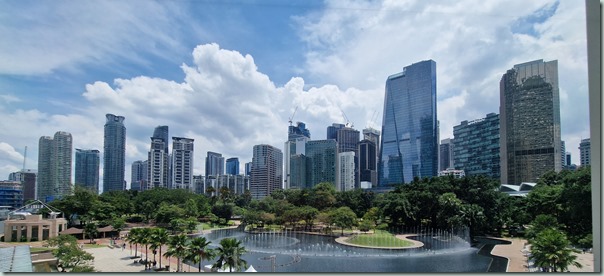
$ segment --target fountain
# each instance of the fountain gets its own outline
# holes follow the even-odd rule
[[[336,242],[334,237],[306,234],[290,231],[270,231],[259,233],[248,233],[240,229],[226,229],[214,231],[204,235],[216,247],[222,238],[237,238],[249,252],[243,257],[259,271],[294,272],[487,272],[492,259],[488,257],[476,254],[478,249],[470,246],[469,229],[454,230],[430,229],[422,227],[400,229],[391,232],[401,234],[413,234],[410,238],[423,242],[424,246],[417,248],[394,249],[362,248],[340,244]],[[270,258],[272,265],[266,261],[269,256],[275,256]]]

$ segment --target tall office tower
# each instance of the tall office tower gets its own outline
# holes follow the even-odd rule
[[[46,202],[48,197],[53,195],[54,191],[54,184],[52,175],[51,164],[52,160],[51,155],[52,150],[53,138],[49,136],[43,136],[39,139],[38,162],[37,192],[36,198],[41,201]]]
[[[376,143],[372,140],[365,139],[359,142],[358,146],[359,158],[358,156],[359,164],[358,162],[359,182],[361,183],[366,182],[371,183],[372,188],[373,187],[377,186],[377,148]]]
[[[16,181],[21,183],[23,192],[23,199],[25,203],[29,200],[33,200],[36,199],[36,185],[37,171],[30,169],[25,169],[18,172],[10,173],[8,181]]]
[[[250,176],[251,174],[251,172],[252,162],[249,162],[245,163],[245,174],[246,176]]]
[[[130,190],[136,190],[141,191],[147,187],[146,182],[147,184],[148,178],[148,160],[140,160],[132,163],[131,168],[131,179]]]
[[[516,65],[502,76],[500,83],[500,131],[501,183],[517,185],[523,182],[534,182],[545,173],[553,170],[557,172],[561,170],[561,156],[560,111],[557,60],[546,62],[542,60],[537,60]]]
[[[121,190],[125,189],[125,156],[126,134],[126,129],[124,125],[124,117],[111,114],[106,114],[106,122],[104,126],[104,156],[103,179],[103,192],[115,190]]]
[[[60,131],[55,133],[54,137],[44,136],[39,139],[38,176],[38,185],[37,198],[42,201],[47,202],[72,194],[71,174],[72,162],[72,137],[70,133]]]
[[[370,127],[363,130],[363,134],[364,140],[370,141],[374,143],[373,146],[369,146],[371,149],[372,147],[375,157],[370,159],[376,164],[370,165],[366,163],[367,167],[362,167],[362,165],[359,165],[359,182],[371,182],[371,186],[374,187],[378,185],[378,174],[377,174],[379,154],[380,137],[381,131],[377,130]],[[370,158],[368,157],[364,157],[363,153],[359,151],[359,158]],[[368,167],[369,169],[365,172],[365,176],[361,176],[362,173],[361,169],[367,170]],[[359,150],[361,149],[359,146]]]
[[[284,171],[284,189],[288,189],[307,185],[305,183],[301,183],[296,180],[291,180],[292,170],[298,170],[301,168],[297,167],[294,167],[294,165],[292,162],[292,157],[298,155],[305,155],[306,151],[306,142],[309,141],[309,137],[304,136],[289,139],[284,145],[285,152],[284,157],[285,170]],[[300,163],[297,162],[294,164],[299,167]]]
[[[194,139],[179,137],[172,137],[173,142],[172,153],[172,184],[171,188],[178,189],[184,189],[192,191],[194,190],[193,173]]]
[[[333,139],[337,141],[337,134],[338,130],[345,127],[345,125],[343,124],[333,123],[332,126],[328,126],[327,129],[326,139]]]
[[[367,129],[363,129],[363,139],[372,141],[376,146],[380,144],[379,143],[380,131],[372,128],[365,128]],[[376,156],[377,158],[377,153]]]
[[[99,191],[99,186],[100,150],[90,150],[76,149],[75,159],[75,185],[83,187],[92,191],[97,195]]]
[[[226,160],[226,174],[233,175],[239,175],[239,160],[237,157],[233,157]]]
[[[293,140],[297,138],[304,137],[308,138],[309,140],[311,137],[310,130],[305,128],[306,127],[305,123],[301,122],[297,122],[295,126],[290,125],[288,128],[288,140]]]
[[[561,168],[563,169],[567,166],[566,161],[566,152],[565,141],[561,141],[561,152],[560,150],[561,156]],[[569,163],[568,165],[570,165]]]
[[[356,188],[360,187],[359,176],[358,177],[359,172],[357,168],[357,164],[359,163],[358,158],[359,155],[358,150],[358,144],[360,140],[360,132],[352,128],[346,126],[337,130],[337,134],[338,150],[339,153],[348,152],[355,152],[353,159],[355,164],[352,168],[355,170],[354,175],[355,175],[354,179]]]
[[[307,179],[306,188],[312,188],[316,185],[322,182],[330,182],[335,188],[339,182],[338,149],[338,145],[336,141],[332,139],[328,139],[326,140],[314,140],[306,142],[306,156],[307,160],[306,169],[306,181]]]
[[[455,170],[463,170],[467,176],[478,175],[484,175],[496,179],[500,179],[500,169],[499,120],[499,115],[494,113],[488,113],[485,118],[469,121],[462,121],[460,125],[454,126],[453,153],[453,162]]]
[[[355,159],[356,159],[354,151],[347,151],[338,153],[339,165],[339,181],[336,187],[336,191],[349,191],[355,189],[356,172],[355,167]]]
[[[449,138],[441,140],[439,147],[439,172],[445,170],[449,168],[453,168],[453,143],[452,139]]]
[[[155,188],[169,188],[169,163],[168,154],[165,150],[165,144],[167,143],[163,138],[155,137],[151,137],[151,142],[150,151],[148,152],[147,177],[146,185],[141,188],[141,190],[147,190]]]
[[[571,154],[570,152],[566,152],[566,161],[567,167],[572,165]]]
[[[431,60],[418,62],[403,68],[402,72],[389,76],[386,82],[381,142],[378,166],[379,186],[385,186],[402,183],[409,183],[416,177],[420,178],[436,176],[438,168],[438,144],[437,121],[436,92],[436,63]]]
[[[290,173],[288,176],[288,180],[287,184],[286,189],[300,189],[309,188],[307,185],[307,178],[306,180],[307,172],[307,157],[303,154],[298,154],[290,156]]]
[[[591,164],[590,160],[591,155],[590,138],[586,138],[581,140],[579,148],[580,152],[580,165],[581,167],[585,166],[589,166]]]
[[[224,165],[225,161],[223,156],[222,158],[222,154],[209,151],[208,150],[207,154],[205,166],[206,177],[210,176],[214,176],[223,175],[224,173]]]
[[[261,199],[269,195],[274,191],[282,188],[283,182],[283,154],[281,150],[270,145],[263,144],[253,146],[253,153],[250,183],[250,192],[253,199]]]
[[[172,159],[169,149],[169,127],[167,126],[157,126],[154,130],[152,138],[162,138],[164,142],[164,151],[166,156],[168,169],[166,171],[167,177],[166,175],[167,179],[166,187],[172,187],[172,182],[171,184],[173,172],[172,171],[172,163],[171,165]]]

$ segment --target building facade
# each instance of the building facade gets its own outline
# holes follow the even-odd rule
[[[225,161],[223,156],[222,158],[222,154],[214,152],[209,151],[208,150],[206,159],[205,168],[206,177],[210,176],[214,176],[223,175],[224,173],[224,165]]]
[[[233,157],[226,160],[226,174],[229,175],[239,175],[239,169],[240,163],[239,165],[239,160],[237,157]]]
[[[306,128],[306,126],[304,122],[297,122],[295,126],[290,125],[288,128],[288,141],[290,141],[298,138],[305,137],[309,139],[311,138],[310,130]]]
[[[591,162],[590,161],[591,153],[590,138],[586,138],[588,139],[583,139],[581,140],[579,148],[580,152],[580,166],[582,167],[586,166],[590,166]]]
[[[163,138],[157,137],[151,137],[151,147],[148,153],[147,168],[147,174],[148,178],[146,182],[146,185],[142,187],[142,190],[147,190],[155,188],[169,188],[169,163],[168,154],[165,150],[165,144],[167,143]]]
[[[172,153],[172,175],[171,188],[176,189],[184,189],[194,191],[193,172],[194,158],[193,160],[194,152],[194,139],[179,137],[172,137],[173,142]]]
[[[117,190],[125,190],[125,156],[126,134],[126,128],[124,124],[125,117],[121,116],[117,116],[113,114],[106,114],[106,122],[104,126],[104,147],[103,186],[103,192]]]
[[[38,172],[37,198],[43,202],[47,202],[72,194],[71,172],[72,166],[72,137],[70,133],[62,131],[58,131],[53,137],[44,136],[40,138],[39,143]]]
[[[339,182],[338,146],[337,142],[332,139],[325,140],[313,140],[306,143],[306,188],[312,188],[316,185],[322,182],[329,182],[336,187]]]
[[[394,184],[409,183],[416,177],[420,178],[437,176],[438,167],[438,139],[436,93],[436,63],[431,60],[418,62],[403,68],[402,72],[389,76],[386,82],[380,151],[378,164],[379,186],[388,186]]]
[[[309,138],[304,136],[293,138],[284,143],[284,147],[285,151],[284,158],[285,169],[284,170],[284,189],[298,188],[307,184],[299,182],[299,178],[293,180],[292,177],[293,172],[291,171],[296,171],[300,170],[301,162],[295,162],[292,160],[293,156],[301,155],[304,156],[306,152],[306,142],[309,141]]]
[[[0,206],[9,206],[13,209],[16,209],[22,207],[24,202],[23,191],[23,185],[18,181],[0,181]]]
[[[269,195],[274,191],[278,189],[282,189],[283,181],[283,154],[281,150],[269,145],[263,144],[253,146],[253,153],[250,183],[250,192],[253,199],[261,199]]]
[[[326,139],[333,139],[337,141],[337,134],[338,130],[345,127],[345,124],[333,123],[332,126],[328,126],[327,129],[326,135]]]
[[[470,121],[462,121],[460,125],[454,126],[453,153],[453,162],[455,170],[463,170],[467,176],[482,175],[496,179],[500,179],[500,160],[499,115],[494,113],[488,113],[485,118]]]
[[[139,160],[132,163],[131,168],[131,178],[130,189],[133,190],[141,191],[147,187],[146,182],[147,184],[148,178],[148,160]]]
[[[21,183],[23,191],[23,201],[25,202],[36,199],[36,187],[37,171],[30,169],[26,169],[18,172],[10,173],[8,181],[17,181]]]
[[[252,162],[248,162],[246,163],[245,164],[245,175],[250,176],[251,174],[251,172]]]
[[[344,152],[340,152],[338,155],[339,162],[339,181],[336,187],[336,191],[350,191],[355,189],[356,172],[355,167],[355,161],[356,159],[354,151],[348,151]]]
[[[371,183],[372,188],[373,187],[377,186],[377,147],[373,140],[364,139],[358,143],[358,149],[359,155],[358,159],[359,161],[358,166],[359,178],[359,182],[366,182]]]
[[[441,140],[439,147],[439,171],[441,171],[445,170],[449,168],[453,168],[454,164],[453,163],[454,158],[453,157],[453,143],[452,139],[449,138]]]
[[[75,159],[75,185],[80,186],[87,189],[92,191],[97,195],[99,190],[100,156],[100,150],[90,150],[76,149]]]
[[[557,60],[546,62],[542,60],[537,60],[516,65],[502,76],[500,83],[500,137],[501,183],[516,185],[526,182],[534,182],[545,173],[553,170],[559,173],[562,164],[561,159],[560,109],[558,81],[558,69]]]

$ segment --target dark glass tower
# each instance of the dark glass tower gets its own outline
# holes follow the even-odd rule
[[[534,182],[545,173],[549,171],[560,171],[562,166],[561,157],[560,111],[557,60],[546,62],[539,60],[529,62],[516,65],[502,76],[500,83],[500,135],[501,183],[518,185],[524,182]]]
[[[125,190],[125,156],[126,134],[126,129],[123,122],[126,119],[122,116],[118,116],[111,114],[106,114],[106,123],[104,126],[104,156],[103,179],[103,192],[115,190]]]
[[[312,138],[310,136],[310,130],[306,128],[306,127],[305,123],[301,122],[297,122],[295,126],[290,125],[288,128],[288,140],[291,141],[301,137],[307,137],[308,139]]]
[[[96,150],[90,150],[76,149],[75,160],[75,185],[83,187],[92,191],[96,194],[98,194],[99,177],[100,157],[100,151]]]
[[[389,76],[386,82],[385,93],[382,132],[382,138],[378,166],[379,182],[380,186],[411,182],[416,177],[420,178],[436,176],[438,168],[438,138],[436,96],[436,63],[431,60],[419,62],[403,68],[403,72]]]
[[[239,160],[237,157],[233,157],[226,160],[226,174],[233,175],[239,175],[239,169],[240,163],[239,165]]]

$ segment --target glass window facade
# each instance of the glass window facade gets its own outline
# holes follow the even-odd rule
[[[124,123],[125,117],[111,114],[106,114],[106,123],[104,126],[104,156],[103,179],[103,192],[115,190],[125,190],[125,157],[126,135],[126,129]]]
[[[494,113],[490,113],[484,118],[471,121],[462,121],[460,125],[454,126],[453,152],[455,169],[464,171],[466,175],[470,176],[475,175],[484,175],[496,179],[500,179],[500,166],[499,125],[499,115]]]
[[[381,143],[379,159],[379,186],[384,186],[402,183],[409,183],[416,177],[422,178],[436,176],[438,168],[438,136],[436,98],[436,63],[430,59],[404,67],[403,72],[389,76],[386,82]]]

